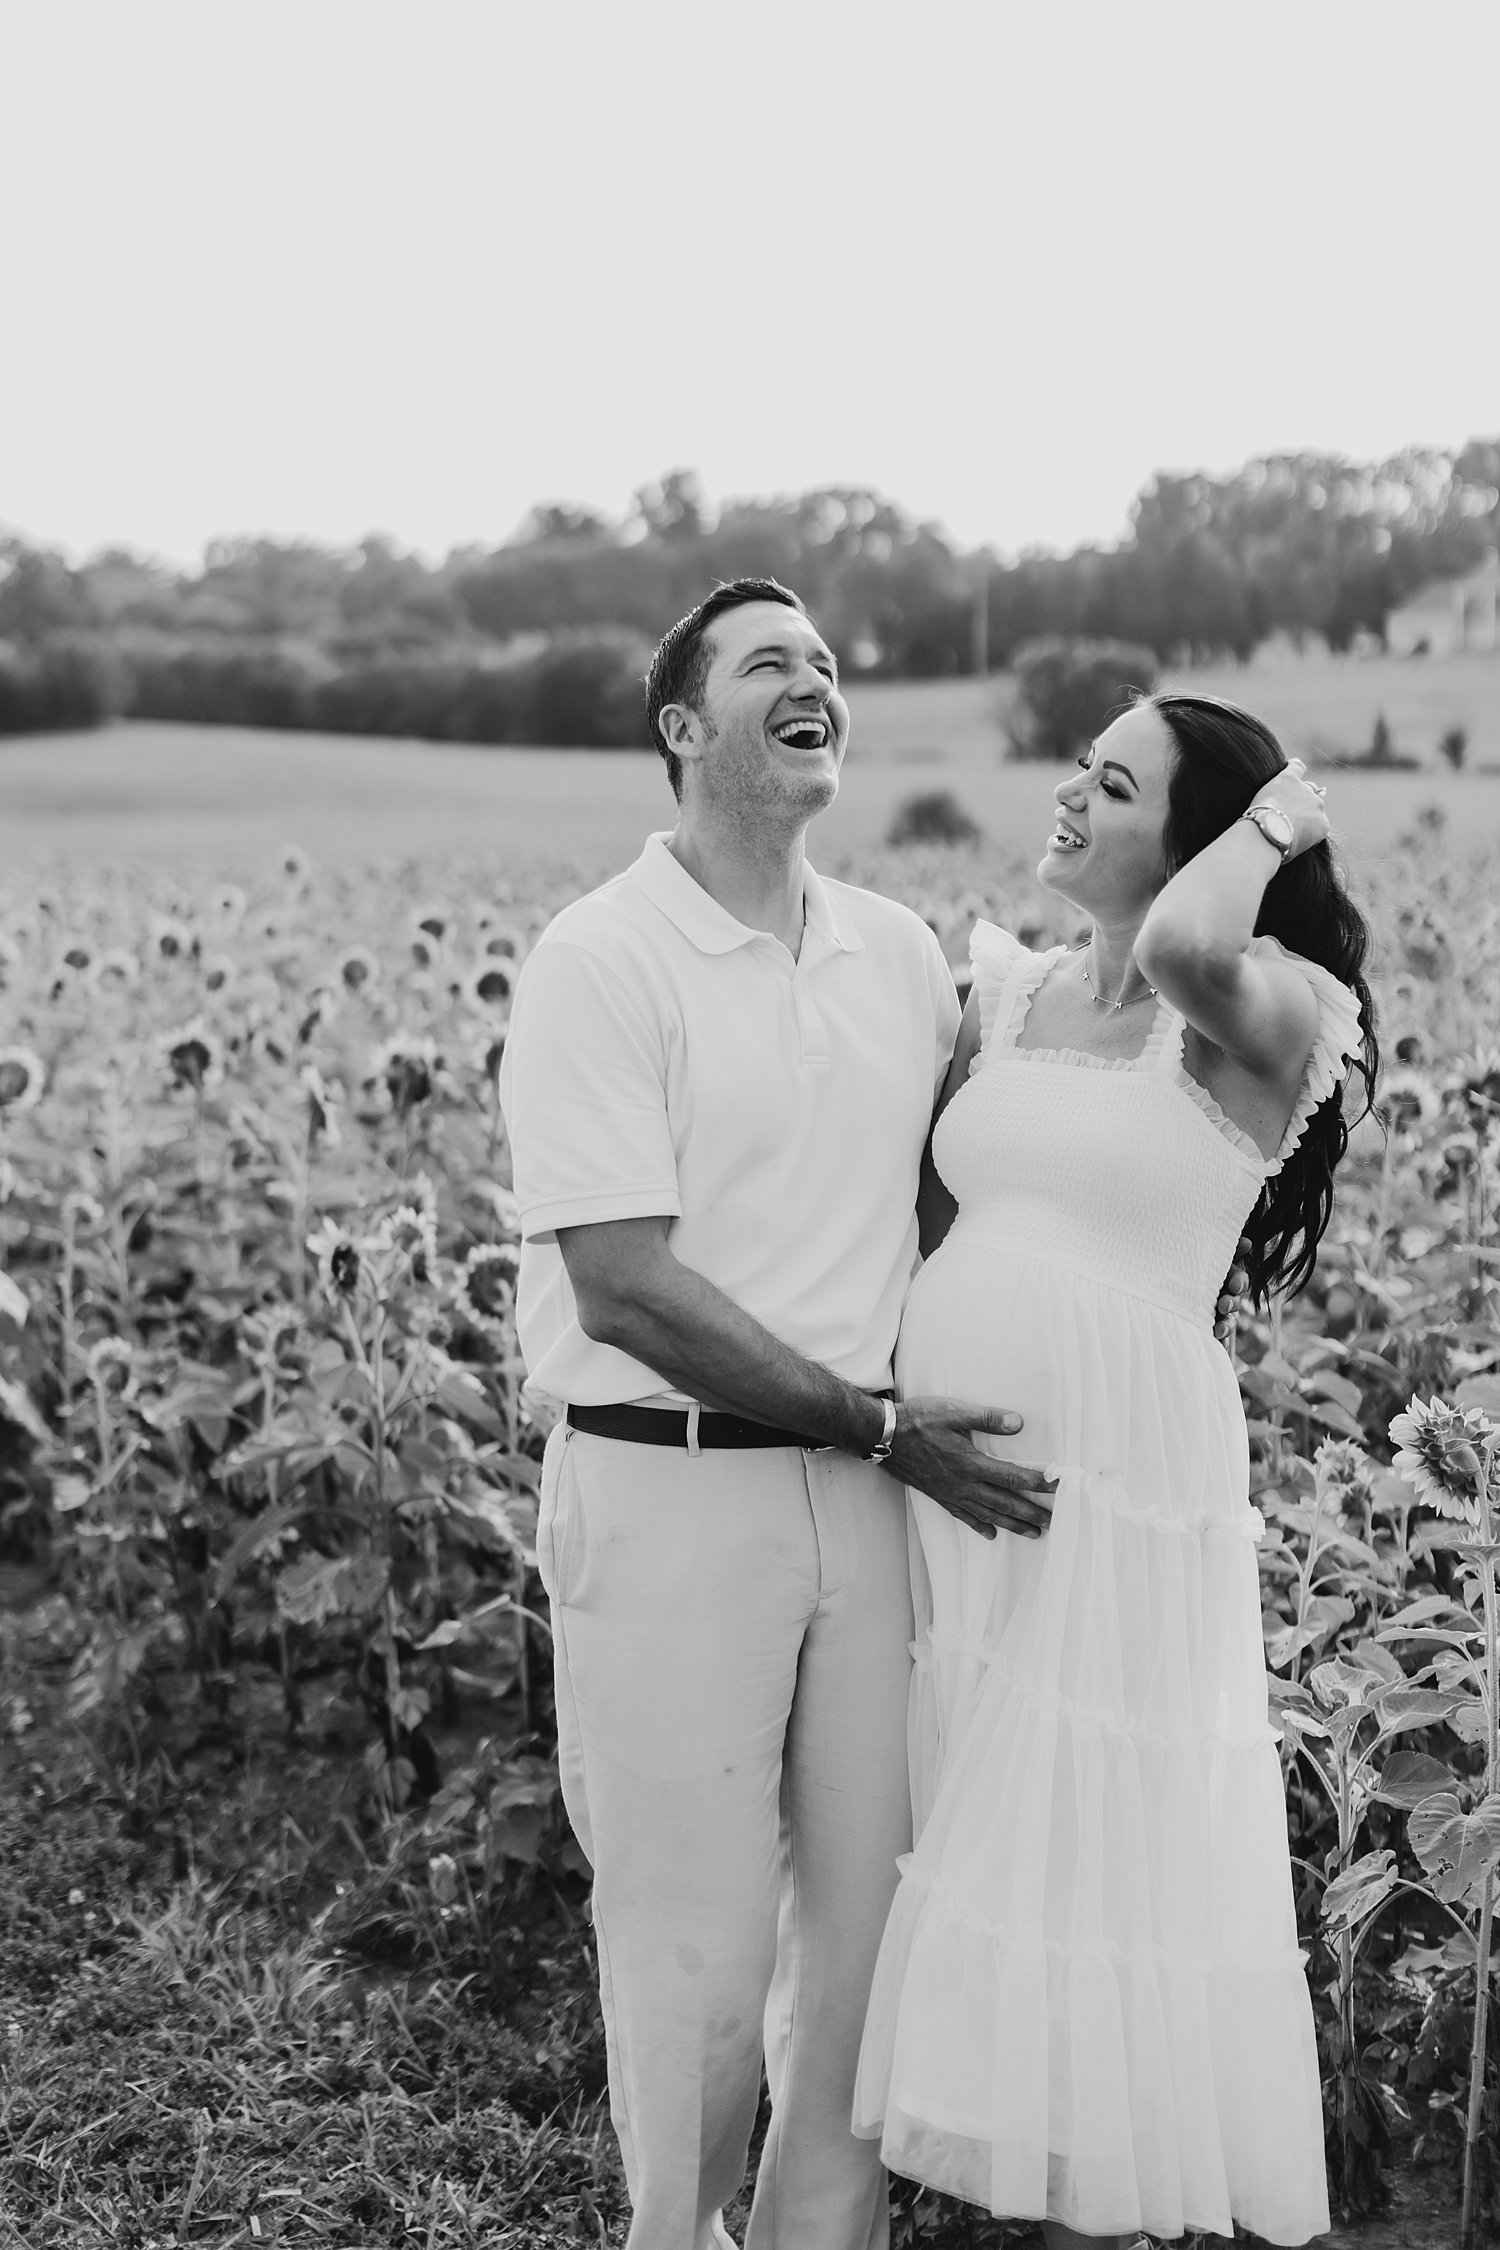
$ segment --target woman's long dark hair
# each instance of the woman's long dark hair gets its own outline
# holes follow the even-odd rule
[[[1168,729],[1176,752],[1168,782],[1168,809],[1164,837],[1168,869],[1174,871],[1234,824],[1262,786],[1289,762],[1273,734],[1261,721],[1230,703],[1199,695],[1161,694],[1148,698]],[[1357,993],[1363,1045],[1352,1066],[1363,1082],[1363,1115],[1373,1104],[1379,1057],[1373,1002],[1362,970],[1372,941],[1369,927],[1348,893],[1342,868],[1325,840],[1283,866],[1267,886],[1254,930],[1321,965]],[[1262,1305],[1274,1288],[1294,1293],[1309,1281],[1332,1210],[1334,1172],[1347,1147],[1349,1134],[1340,1087],[1314,1110],[1300,1143],[1278,1174],[1269,1179],[1245,1230],[1252,1246],[1247,1262],[1253,1299]]]

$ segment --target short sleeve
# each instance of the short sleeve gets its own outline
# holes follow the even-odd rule
[[[1252,941],[1251,952],[1283,959],[1305,976],[1316,998],[1318,1015],[1315,1039],[1291,1118],[1275,1158],[1268,1164],[1268,1177],[1278,1172],[1299,1144],[1316,1109],[1345,1082],[1351,1064],[1362,1052],[1363,1032],[1358,995],[1324,967],[1284,947],[1274,937],[1262,936]]]
[[[599,955],[565,940],[543,941],[528,958],[518,981],[500,1077],[500,1098],[512,1149],[513,1179],[524,1239],[551,1236],[561,1227],[682,1213],[667,1104],[665,1042],[647,1004]]]
[[[1040,982],[1057,951],[1038,955],[1001,927],[982,919],[975,924],[970,943],[970,960],[980,1020],[980,1058],[987,1055],[998,1023],[1002,1036],[1021,993],[1031,991]]]

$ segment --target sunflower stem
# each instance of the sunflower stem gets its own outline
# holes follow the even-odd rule
[[[1487,1864],[1482,1871],[1482,1893],[1476,1951],[1476,1985],[1465,2140],[1460,2250],[1474,2250],[1478,2218],[1478,2170],[1487,2047],[1491,1947],[1496,1870]],[[1487,1707],[1486,1801],[1494,1799],[1500,1774],[1500,1637],[1498,1633],[1494,1545],[1495,1529],[1491,1498],[1495,1451],[1493,1438],[1485,1449],[1479,1482],[1481,1569],[1485,1630],[1485,1687]]]

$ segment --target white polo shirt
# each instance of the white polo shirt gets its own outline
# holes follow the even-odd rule
[[[917,1177],[933,1109],[956,1039],[960,1011],[952,975],[932,931],[909,909],[873,893],[805,873],[806,928],[798,960],[776,938],[741,925],[688,875],[657,834],[631,869],[560,913],[527,959],[517,984],[500,1082],[523,1232],[518,1303],[520,1343],[535,1390],[576,1405],[682,1398],[658,1373],[582,1332],[555,1230],[656,1214],[671,1218],[670,1249],[786,1343],[867,1390],[888,1386],[902,1301],[917,1258]]]

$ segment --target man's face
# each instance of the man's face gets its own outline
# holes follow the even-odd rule
[[[711,659],[699,711],[684,714],[692,739],[681,746],[692,784],[721,803],[798,813],[807,819],[833,800],[848,739],[850,713],[838,690],[836,660],[810,620],[799,612],[775,602],[751,602],[724,613],[709,629]]]

